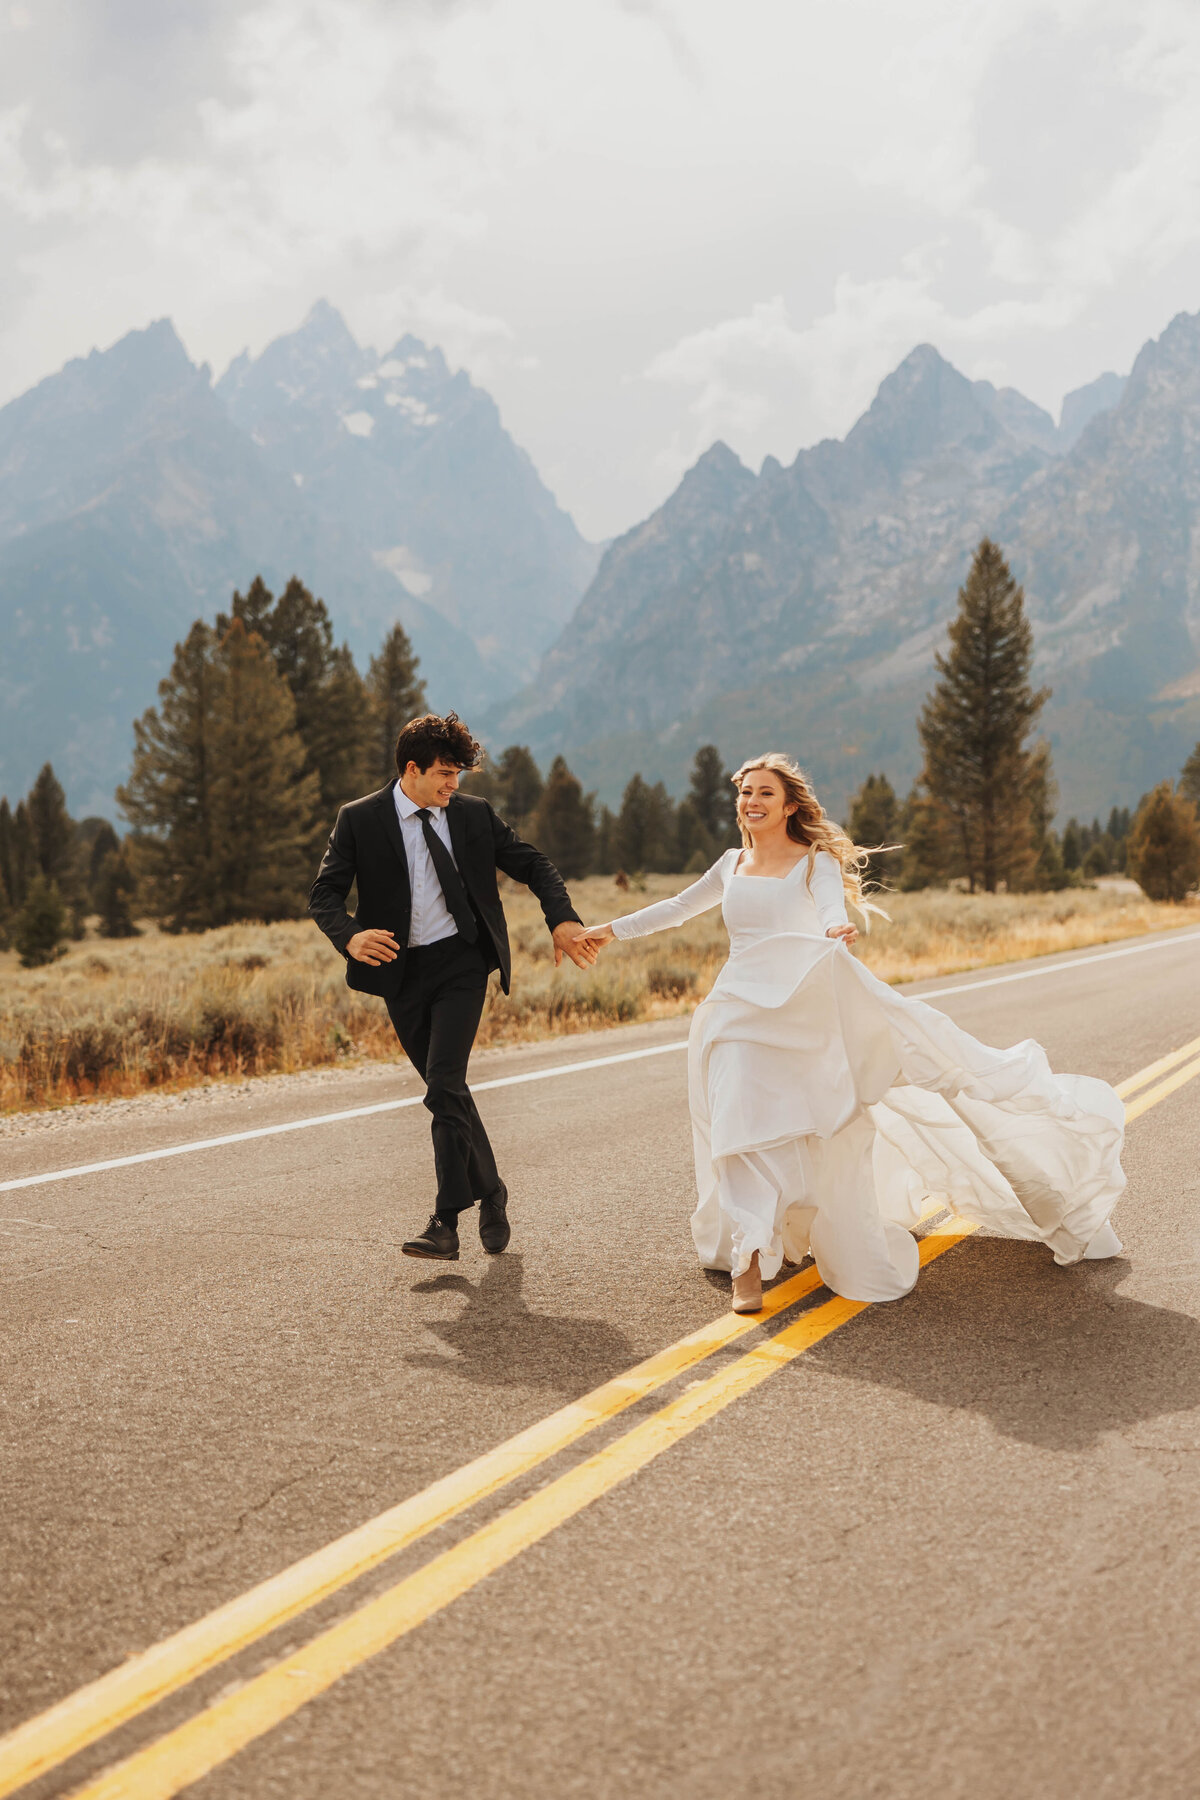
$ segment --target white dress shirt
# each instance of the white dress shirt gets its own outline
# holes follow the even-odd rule
[[[418,804],[408,797],[398,780],[393,790],[395,805],[406,853],[410,880],[412,904],[408,947],[425,946],[455,935],[459,929],[448,907],[425,839]],[[430,823],[454,860],[445,807],[429,807]]]

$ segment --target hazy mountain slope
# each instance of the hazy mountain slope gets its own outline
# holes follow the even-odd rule
[[[293,487],[280,479],[231,421],[212,391],[207,371],[194,368],[169,323],[162,321],[103,352],[76,361],[0,411],[0,779],[0,792],[21,793],[42,761],[52,759],[78,812],[112,810],[112,787],[127,768],[131,720],[153,699],[174,642],[198,612],[211,612],[257,567],[277,580],[312,555],[311,531]]]
[[[846,440],[820,443],[784,470],[770,458],[757,479],[717,445],[655,516],[611,548],[578,614],[546,658],[537,682],[488,721],[495,742],[521,736],[543,755],[564,746],[585,779],[612,797],[630,765],[680,786],[694,746],[712,737],[733,759],[772,740],[800,754],[839,807],[870,767],[886,766],[903,783],[917,771],[914,719],[974,546],[985,532],[997,536],[1024,580],[1038,633],[1039,666],[1057,689],[1047,716],[1066,808],[1090,811],[1131,800],[1178,763],[1200,730],[1200,616],[1192,539],[1200,513],[1195,444],[1200,428],[1200,319],[1182,317],[1142,353],[1127,383],[1109,375],[1069,398],[1061,428],[1016,392],[966,380],[929,346],[918,347],[885,382]]]
[[[359,347],[335,309],[320,302],[297,331],[275,341],[256,360],[240,357],[218,382],[216,392],[280,473],[293,481],[321,523],[321,556],[313,576],[337,597],[337,613],[354,641],[376,643],[397,613],[410,625],[427,672],[447,705],[474,706],[514,688],[535,670],[538,659],[566,622],[595,570],[599,550],[585,542],[502,425],[495,403],[462,372],[451,373],[440,351],[406,335],[384,357]]]
[[[463,375],[450,375],[440,354],[406,338],[387,359],[359,349],[332,308],[317,307],[302,330],[235,364],[215,392],[207,369],[195,369],[167,320],[79,360],[0,410],[0,792],[23,793],[42,761],[53,760],[76,811],[112,812],[112,790],[127,771],[132,721],[153,699],[176,642],[196,615],[211,616],[258,572],[276,587],[296,572],[328,601],[337,628],[364,661],[398,616],[412,632],[434,704],[476,710],[517,687],[569,615],[597,560],[501,425],[493,403]]]

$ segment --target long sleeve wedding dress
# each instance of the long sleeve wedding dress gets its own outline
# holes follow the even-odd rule
[[[917,1280],[918,1254],[912,1231],[931,1198],[1001,1235],[1045,1242],[1060,1265],[1121,1252],[1109,1218],[1122,1190],[1123,1104],[1109,1085],[1093,1077],[1053,1074],[1041,1046],[1028,1039],[1004,1051],[984,1046],[932,1007],[889,989],[825,931],[847,921],[840,864],[825,851],[802,861],[784,878],[742,875],[735,848],[683,893],[612,922],[619,940],[649,935],[721,904],[730,939],[730,956],[693,1017],[689,1042],[689,1089],[699,1202],[691,1224],[701,1263],[741,1274],[756,1250],[764,1279],[810,1250],[825,1284],[844,1297],[878,1302],[907,1294]]]

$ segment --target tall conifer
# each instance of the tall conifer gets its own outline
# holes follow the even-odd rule
[[[881,847],[898,845],[899,805],[895,792],[886,774],[871,774],[867,776],[852,800],[846,829],[854,844],[875,852],[868,862],[867,874],[874,883],[889,880],[899,865],[900,852],[897,848],[887,852]]]
[[[299,914],[310,868],[314,810],[321,796],[316,771],[305,773],[306,751],[296,727],[296,706],[262,639],[235,619],[217,649],[211,732],[211,814],[213,834],[215,924],[246,918],[270,920]]]
[[[175,930],[203,929],[214,922],[221,908],[212,813],[212,720],[217,674],[214,666],[215,638],[211,627],[197,620],[183,643],[177,645],[170,673],[159,685],[159,708],[150,708],[134,726],[135,743],[130,780],[117,791],[118,803],[134,828],[133,858],[154,914]]]
[[[402,726],[427,710],[424,681],[418,677],[419,660],[402,625],[398,621],[388,632],[377,656],[371,657],[366,682],[374,707],[374,738],[370,781],[380,786],[396,776],[395,745]]]
[[[725,766],[718,747],[705,744],[697,751],[692,763],[688,799],[715,849],[726,849],[739,840],[736,828],[736,797],[733,791],[730,772]]]
[[[922,709],[918,727],[925,758],[921,782],[954,822],[960,863],[971,887],[994,891],[1001,880],[1021,878],[1030,865],[1033,833],[1031,782],[1036,779],[1034,756],[1024,742],[1050,692],[1046,688],[1035,692],[1029,682],[1034,647],[1020,587],[1014,582],[999,548],[985,537],[976,552],[966,584],[959,590],[959,612],[949,626],[950,652],[935,659],[940,679]]]
[[[580,784],[561,755],[554,759],[530,829],[533,841],[568,879],[583,877],[591,871],[595,849],[594,796],[585,796]]]

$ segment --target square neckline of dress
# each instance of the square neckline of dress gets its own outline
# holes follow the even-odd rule
[[[783,882],[790,880],[797,869],[808,861],[808,856],[798,858],[786,875],[782,876],[747,875],[741,877],[747,879],[772,880]],[[744,850],[738,852],[738,858],[733,870],[733,876],[737,877],[742,875],[740,864]]]

